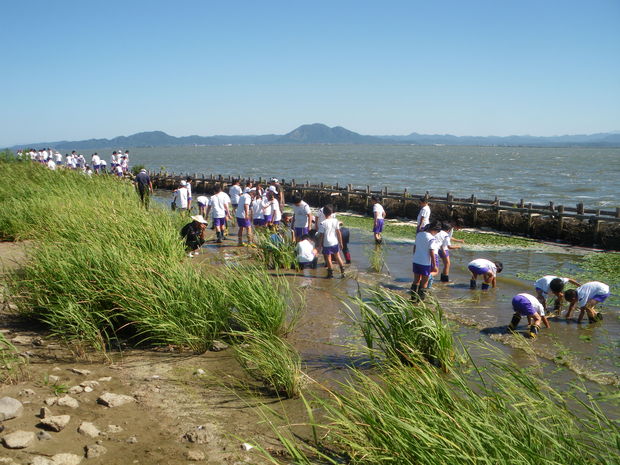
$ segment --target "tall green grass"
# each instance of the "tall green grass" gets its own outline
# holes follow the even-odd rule
[[[324,412],[324,420],[310,425],[324,433],[322,442],[301,441],[280,430],[278,434],[295,463],[346,463],[364,465],[384,464],[403,465],[461,465],[496,464],[529,465],[533,464],[560,465],[618,464],[620,460],[620,429],[617,421],[610,418],[598,404],[586,395],[584,389],[576,393],[560,393],[538,378],[506,361],[496,359],[484,370],[476,370],[473,378],[454,372],[444,375],[426,363],[388,368],[378,375],[354,370],[352,379],[336,390],[329,391],[329,396],[315,396],[315,406]],[[283,463],[278,459],[269,457],[275,463]]]
[[[416,363],[421,357],[444,368],[451,364],[455,356],[452,334],[444,319],[441,307],[434,301],[414,303],[410,300],[384,288],[370,289],[365,297],[353,297],[348,310],[355,324],[359,328],[366,344],[368,354],[374,358],[384,358],[393,363]]]
[[[0,332],[0,383],[7,384],[19,381],[23,375],[23,368],[25,363],[25,359],[19,356],[19,352],[15,346],[11,342],[7,340],[4,334]]]
[[[257,252],[256,256],[260,262],[270,269],[281,270],[291,269],[297,266],[297,262],[296,245],[289,234],[280,234],[281,241],[274,241],[271,236],[275,233],[271,229],[261,228],[256,228],[254,238]]]

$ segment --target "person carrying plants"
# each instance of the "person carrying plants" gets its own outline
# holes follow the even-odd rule
[[[566,314],[566,319],[569,319],[573,309],[578,304],[580,308],[580,314],[577,320],[580,324],[585,313],[587,313],[590,324],[603,320],[603,316],[600,312],[596,312],[594,308],[597,304],[605,301],[610,296],[610,290],[608,285],[601,282],[593,281],[584,284],[576,289],[569,289],[564,293],[564,297],[569,304],[569,307]]]
[[[477,285],[477,276],[483,276],[483,282],[481,285],[481,290],[488,290],[490,285],[494,289],[496,286],[496,275],[503,270],[503,264],[500,262],[495,262],[485,259],[475,259],[468,264],[468,268],[471,273],[472,277],[470,281],[470,289],[476,289]]]
[[[541,302],[534,296],[526,293],[521,293],[514,296],[512,300],[512,305],[514,312],[514,314],[508,326],[509,331],[515,331],[523,315],[526,316],[528,320],[529,334],[531,338],[536,338],[539,332],[541,320],[547,328],[551,327],[545,313],[545,309]]]

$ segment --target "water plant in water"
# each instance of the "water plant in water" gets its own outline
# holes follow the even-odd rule
[[[385,258],[385,252],[384,247],[377,245],[373,247],[367,247],[366,251],[369,261],[369,265],[370,269],[374,272],[379,273],[386,267]]]
[[[235,357],[246,372],[256,379],[264,383],[265,387],[275,394],[287,398],[293,398],[299,396],[302,385],[303,375],[301,368],[301,358],[298,352],[285,340],[273,334],[256,331],[243,332],[243,344],[235,346]]]
[[[422,357],[434,364],[447,368],[453,362],[454,354],[452,334],[443,318],[442,308],[434,301],[414,303],[405,297],[383,288],[370,289],[367,296],[352,298],[349,307],[349,313],[356,326],[360,330],[366,344],[368,354],[374,358],[383,357],[393,363],[415,363]]]
[[[283,270],[297,267],[297,260],[296,245],[289,234],[282,233],[269,229],[259,228],[255,230],[254,240],[257,252],[256,256],[260,262],[270,269]]]

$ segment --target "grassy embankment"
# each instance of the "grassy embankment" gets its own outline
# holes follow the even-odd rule
[[[188,263],[178,231],[188,219],[160,209],[144,210],[139,204],[132,185],[112,177],[102,176],[87,177],[79,173],[60,170],[53,172],[33,162],[0,162],[0,240],[32,240],[34,245],[29,247],[27,264],[10,280],[12,296],[23,315],[46,323],[52,334],[66,341],[77,353],[93,349],[103,354],[115,345],[118,338],[136,343],[171,344],[199,352],[208,349],[215,338],[234,334],[236,340],[247,338],[249,344],[240,345],[240,353],[251,346],[259,330],[262,339],[273,337],[280,345],[285,362],[290,359],[287,343],[281,336],[287,333],[290,303],[295,300],[283,279],[270,276],[263,269],[256,267],[202,270]],[[273,376],[256,376],[269,383]],[[287,391],[280,386],[269,386],[278,392]]]

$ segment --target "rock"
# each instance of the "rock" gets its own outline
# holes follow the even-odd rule
[[[133,397],[125,395],[105,392],[97,400],[97,402],[111,408],[120,406],[129,403],[136,401]]]
[[[33,341],[33,337],[29,336],[21,335],[19,335],[11,339],[11,341],[14,344],[31,345]]]
[[[0,432],[3,432],[5,428],[3,424],[0,424]]]
[[[77,431],[81,434],[94,438],[100,435],[100,432],[98,428],[92,423],[83,421],[79,426]]]
[[[97,444],[92,444],[94,445],[87,445],[85,448],[85,454],[86,458],[94,458],[99,457],[107,453],[107,448],[101,445]]]
[[[55,416],[50,416],[43,419],[41,421],[39,424],[47,429],[54,431],[59,432],[65,428],[69,422],[71,417],[68,415],[59,415]]]
[[[244,443],[241,445],[241,449],[245,451],[249,451],[255,447],[248,443]]]
[[[23,411],[23,404],[19,400],[9,397],[0,398],[0,421],[3,421],[15,418],[17,418],[22,415]]]
[[[31,389],[25,389],[19,392],[19,396],[32,396],[36,395],[35,391]]]
[[[0,457],[0,465],[19,465],[17,462],[13,461],[13,459],[6,457]]]
[[[50,410],[47,408],[45,407],[43,407],[40,409],[39,418],[43,419],[52,415]]]
[[[47,379],[48,381],[48,383],[55,384],[59,382],[60,380],[60,376],[54,375],[48,375]]]
[[[74,373],[79,375],[86,376],[91,374],[91,371],[89,370],[83,369],[71,368],[70,371]]]
[[[197,369],[194,373],[194,375],[199,375],[197,376],[204,375],[206,373],[204,369]]]
[[[228,349],[229,345],[226,343],[222,341],[218,340],[214,340],[211,345],[210,350],[216,352],[222,351]]]
[[[49,458],[42,456],[34,456],[30,462],[28,463],[31,465],[54,465],[54,464]]]
[[[138,439],[134,436],[130,437],[126,440],[127,443],[134,444],[138,442]]]
[[[108,382],[112,380],[112,377],[108,376],[109,377],[102,377],[98,379],[98,381],[103,382]]]
[[[117,425],[108,425],[106,429],[107,432],[113,434],[119,433],[123,432],[123,428],[121,426]]]
[[[51,406],[56,404],[58,399],[57,397],[49,397],[45,399],[44,402],[47,406]]]
[[[78,394],[84,391],[84,389],[82,386],[76,385],[71,387],[70,387],[67,392],[70,394]]]
[[[187,432],[181,437],[186,441],[197,444],[205,444],[213,442],[216,438],[213,429],[213,425],[202,425],[197,427],[193,430]]]
[[[195,450],[191,450],[187,451],[185,455],[188,460],[193,461],[200,461],[205,460],[205,455],[203,451],[197,450],[193,449]]]
[[[58,398],[56,402],[58,406],[62,406],[69,407],[74,409],[79,407],[79,402],[75,399],[70,396],[66,395],[65,396]]]
[[[93,380],[89,380],[81,383],[79,384],[84,388],[88,387],[93,388],[99,386],[100,383],[97,381]]]
[[[39,431],[36,435],[37,439],[41,441],[46,440],[50,440],[53,438],[51,434],[50,434],[46,431]]]
[[[25,448],[29,446],[34,442],[36,437],[34,432],[28,431],[22,431],[20,430],[3,436],[2,440],[5,446],[10,449],[20,449]]]
[[[88,393],[93,391],[93,388],[89,386],[87,386],[83,388],[84,390],[84,392]]]
[[[83,457],[75,454],[67,453],[59,453],[61,454],[56,454],[51,457],[51,461],[53,465],[77,465],[81,462]]]

